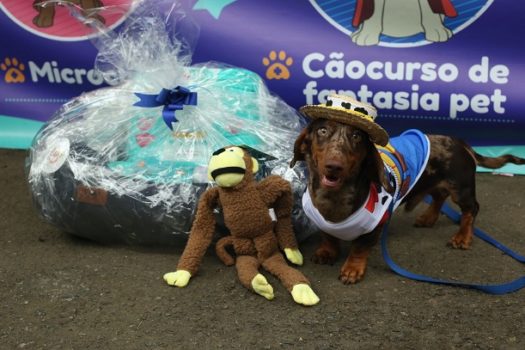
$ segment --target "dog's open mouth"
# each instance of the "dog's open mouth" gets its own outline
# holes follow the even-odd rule
[[[341,178],[338,177],[334,175],[323,175],[321,182],[321,185],[326,188],[336,188],[340,186],[341,182]]]

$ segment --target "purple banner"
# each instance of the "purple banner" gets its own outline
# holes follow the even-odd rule
[[[524,7],[517,2],[508,0],[441,1],[423,0],[402,1],[380,0],[351,0],[271,1],[240,0],[225,6],[218,17],[207,11],[195,11],[195,16],[202,29],[195,60],[205,60],[210,57],[254,70],[266,78],[270,88],[295,106],[311,103],[324,102],[326,95],[332,91],[354,94],[362,101],[372,102],[380,111],[378,120],[392,135],[413,127],[426,131],[458,135],[476,144],[525,144],[525,106],[520,85],[525,76],[525,68],[522,58],[525,45],[522,38]]]
[[[525,80],[523,22],[525,8],[519,1],[505,0],[403,0],[289,0],[194,0],[181,3],[200,28],[200,38],[195,49],[194,62],[214,60],[253,70],[265,78],[269,88],[295,107],[305,104],[324,102],[328,93],[336,92],[354,95],[362,101],[373,103],[379,110],[378,121],[393,135],[410,128],[459,136],[476,145],[517,145],[525,143],[525,104],[520,83]],[[42,15],[35,10],[32,1],[3,0],[0,15],[0,27],[4,34],[0,38],[0,116],[45,121],[66,99],[102,85],[102,80],[92,68],[96,52],[84,33],[74,30],[68,33],[64,24],[66,14],[57,6],[53,25],[37,17]],[[118,15],[101,13],[107,24],[115,26],[127,16],[125,12]]]

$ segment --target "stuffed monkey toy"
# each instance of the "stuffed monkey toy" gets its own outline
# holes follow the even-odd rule
[[[251,157],[247,150],[236,146],[229,146],[213,152],[208,168],[208,176],[219,186],[208,189],[200,198],[195,219],[186,245],[175,272],[166,273],[163,278],[170,286],[185,287],[188,283],[190,278],[196,274],[205,253],[212,240],[215,230],[214,208],[221,207],[224,217],[224,222],[231,234],[218,240],[216,247],[217,256],[227,265],[236,265],[239,279],[242,285],[269,300],[274,298],[273,288],[258,270],[261,266],[279,279],[291,294],[295,302],[305,305],[315,305],[320,300],[310,287],[309,282],[302,273],[288,265],[279,248],[283,249],[289,261],[302,266],[303,258],[299,250],[292,227],[291,216],[293,202],[291,187],[287,181],[276,175],[269,176],[259,182],[255,182],[254,175],[258,169],[258,161]],[[226,251],[225,246],[232,246],[236,256],[236,260]],[[273,207],[277,221],[273,222],[268,209]]]

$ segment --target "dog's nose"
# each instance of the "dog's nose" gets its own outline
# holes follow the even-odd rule
[[[325,169],[331,172],[339,172],[343,170],[343,167],[341,163],[337,161],[333,160],[325,162]]]

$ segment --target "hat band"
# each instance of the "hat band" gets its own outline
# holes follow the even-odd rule
[[[376,118],[377,114],[376,110],[365,104],[359,103],[356,101],[351,102],[345,99],[333,95],[327,97],[326,107],[333,107],[342,108],[353,111],[357,113],[363,114],[369,116],[372,120],[372,121]]]

